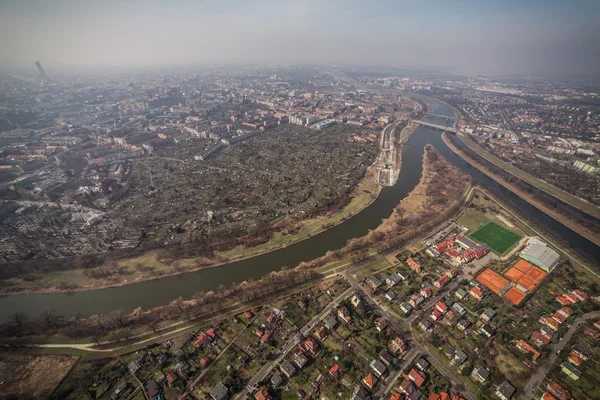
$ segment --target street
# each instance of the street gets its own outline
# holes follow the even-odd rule
[[[329,315],[329,313],[337,307],[340,302],[351,294],[355,289],[352,286],[345,291],[329,303],[321,312],[316,315],[306,324],[300,329],[298,333],[289,338],[285,345],[283,347],[280,356],[276,359],[268,362],[260,368],[254,376],[250,380],[246,388],[234,396],[234,400],[238,400],[246,398],[251,392],[257,383],[266,377],[276,365],[278,365],[287,355],[300,341],[303,335],[307,335],[316,324],[320,322]]]

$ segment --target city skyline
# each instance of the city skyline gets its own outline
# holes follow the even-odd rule
[[[597,64],[600,58],[600,46],[596,40],[599,28],[595,22],[600,9],[597,3],[588,1],[566,2],[558,1],[504,2],[500,4],[470,1],[413,3],[383,1],[373,5],[362,1],[320,3],[313,1],[286,2],[260,1],[250,3],[231,1],[221,3],[212,1],[198,2],[178,1],[167,4],[159,1],[118,3],[110,1],[98,4],[65,0],[42,2],[4,2],[1,6],[0,68],[33,68],[33,63],[39,59],[49,72],[63,68],[136,67],[169,67],[226,64],[258,64],[262,63],[382,65],[432,69],[462,75],[597,75]]]

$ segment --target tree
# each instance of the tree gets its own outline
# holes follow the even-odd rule
[[[12,314],[10,318],[10,321],[17,325],[20,331],[22,329],[24,324],[28,322],[29,318],[25,313],[21,312],[17,312],[13,314]]]
[[[56,313],[56,311],[51,310],[49,311],[45,311],[40,314],[40,317],[47,328],[57,328],[60,324],[64,318],[63,316]]]

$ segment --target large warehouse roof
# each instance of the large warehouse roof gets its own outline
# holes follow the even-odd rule
[[[549,270],[553,269],[557,264],[560,258],[559,254],[555,251],[549,247],[548,247],[546,243],[537,238],[534,237],[529,240],[528,244],[525,249],[521,252],[521,256],[529,260],[537,265],[537,261],[543,265],[538,265],[538,266],[547,268]]]

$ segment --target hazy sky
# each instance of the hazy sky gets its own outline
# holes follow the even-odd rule
[[[34,68],[33,61],[40,60],[48,72],[64,67],[105,66],[171,66],[234,63],[297,63],[423,66],[463,74],[600,74],[600,1],[479,0],[475,1],[394,0],[388,1],[366,0],[298,0],[219,0],[124,1],[101,0],[0,0],[0,66]]]

